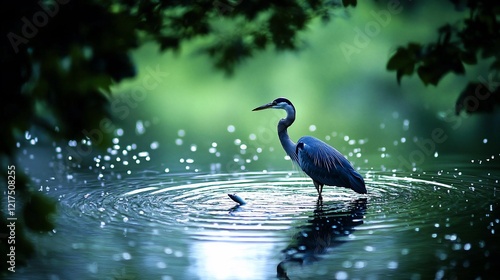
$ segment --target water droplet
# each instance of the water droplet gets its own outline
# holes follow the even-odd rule
[[[407,119],[406,118],[403,122],[403,130],[408,130],[409,128],[410,121]]]
[[[136,123],[136,133],[140,135],[145,133],[145,127],[142,121],[140,120],[139,119]]]
[[[309,131],[314,132],[312,131],[316,131],[316,126],[314,125],[310,125],[309,127]]]
[[[194,144],[192,144],[190,148],[190,149],[192,152],[196,152],[197,150],[197,146]]]
[[[488,139],[486,137],[484,140],[483,138],[483,142],[485,145],[488,141]]]
[[[161,269],[163,269],[167,267],[167,266],[164,262],[160,261],[158,262],[157,262],[156,266]]]
[[[179,130],[178,131],[178,136],[180,137],[184,137],[185,135],[185,130],[181,129]]]
[[[177,257],[182,257],[183,255],[184,254],[180,251],[175,251],[174,255]]]
[[[366,264],[365,263],[364,261],[357,261],[354,266],[356,268],[364,268]]]
[[[230,133],[236,132],[235,131],[235,126],[234,125],[230,125],[227,127],[227,131]]]
[[[348,279],[348,273],[344,271],[338,271],[337,273],[336,271],[335,278],[336,279]]]
[[[125,252],[122,253],[122,258],[125,260],[130,260],[132,258],[130,254],[131,253]]]
[[[387,266],[389,269],[397,269],[398,267],[398,262],[394,261],[390,261]]]
[[[173,253],[173,250],[171,248],[167,247],[164,249],[164,253],[169,255]]]
[[[343,267],[346,268],[351,268],[352,266],[352,262],[348,261],[344,261],[342,264]]]
[[[155,141],[150,144],[150,148],[153,150],[157,149],[159,146],[159,142],[157,141]]]

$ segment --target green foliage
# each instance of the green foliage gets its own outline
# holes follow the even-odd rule
[[[492,61],[490,68],[491,73],[497,81],[500,77],[500,2],[491,0],[476,1],[468,0],[465,5],[470,11],[469,15],[462,23],[454,25],[447,24],[438,29],[438,41],[424,45],[417,43],[410,43],[405,47],[399,47],[389,60],[387,64],[387,70],[396,72],[398,84],[403,76],[412,76],[416,70],[421,81],[426,85],[437,85],[447,73],[464,74],[465,70],[464,64],[473,65],[478,63],[478,56],[485,61]],[[499,90],[496,86],[485,85],[487,93],[479,95],[477,89],[483,85],[475,82],[470,82],[458,98],[456,104],[456,113],[458,114],[464,109],[469,113],[492,111],[500,103]],[[450,0],[457,6],[462,5],[459,0]]]

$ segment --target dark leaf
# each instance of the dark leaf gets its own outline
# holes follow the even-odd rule
[[[465,72],[465,68],[461,61],[458,59],[453,59],[450,63],[450,70],[456,74],[464,74]]]
[[[421,46],[416,44],[409,44],[407,48],[402,47],[398,48],[396,52],[389,60],[386,67],[388,71],[392,71],[404,68],[412,68],[415,66],[416,60],[419,55],[421,51]]]
[[[160,50],[162,51],[170,49],[174,50],[178,50],[178,49],[180,46],[180,38],[173,36],[160,36],[158,39],[158,40],[160,44]]]
[[[54,227],[53,218],[56,210],[56,206],[54,201],[45,196],[40,193],[35,192],[30,195],[26,202],[23,210],[23,214],[25,222],[28,228],[37,231],[51,231]]]
[[[455,111],[457,115],[463,110],[470,114],[475,113],[481,113],[490,112],[494,110],[496,106],[500,106],[500,88],[498,88],[493,91],[489,91],[487,87],[480,83],[469,83],[466,87],[461,93],[456,102],[455,107]]]
[[[342,3],[344,7],[348,7],[351,6],[356,7],[357,5],[357,0],[342,0]]]
[[[500,58],[497,58],[490,66],[490,70],[493,70],[500,71]]]
[[[397,70],[397,82],[400,86],[401,82],[401,80],[404,74],[405,73],[401,70]]]
[[[462,51],[464,52],[460,52],[460,59],[461,59],[463,63],[471,65],[475,65],[477,62],[477,60],[475,52],[470,52]]]
[[[254,44],[258,49],[262,49],[265,48],[268,42],[268,38],[265,34],[259,33],[258,33],[254,35],[254,39],[253,40]]]
[[[441,39],[439,43],[443,45],[445,45],[449,44],[451,36],[452,29],[450,25],[448,24],[447,24],[438,29],[439,34],[440,32],[440,37]]]
[[[423,65],[418,67],[417,72],[420,78],[424,84],[425,85],[431,84],[432,85],[437,85],[440,80],[448,71],[440,67],[436,67],[435,65],[428,66],[430,65]]]

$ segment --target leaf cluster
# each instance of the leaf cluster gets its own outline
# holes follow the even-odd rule
[[[495,80],[499,78],[500,66],[500,2],[491,0],[469,1],[463,2],[456,0],[450,0],[457,6],[465,4],[470,14],[462,21],[456,25],[446,24],[438,29],[438,37],[436,42],[425,44],[411,42],[406,47],[399,47],[389,60],[386,67],[390,71],[395,71],[398,83],[400,83],[403,76],[411,76],[416,72],[421,81],[426,85],[437,85],[446,74],[451,73],[460,75],[465,73],[465,65],[477,65],[478,59],[491,62],[489,69]],[[498,88],[490,85],[484,85],[489,92],[479,95],[477,89],[482,85],[476,82],[470,82],[459,96],[456,103],[456,111],[458,115],[465,107],[468,113],[492,111],[500,101]]]

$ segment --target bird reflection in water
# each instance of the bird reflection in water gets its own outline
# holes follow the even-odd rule
[[[320,199],[313,214],[306,225],[293,237],[293,241],[282,251],[286,258],[277,265],[277,275],[278,279],[288,279],[287,270],[293,263],[306,264],[318,261],[321,255],[326,253],[328,249],[340,245],[347,241],[337,239],[340,237],[347,236],[355,231],[355,227],[363,224],[363,218],[366,211],[367,199],[363,198],[346,203],[325,206]]]

